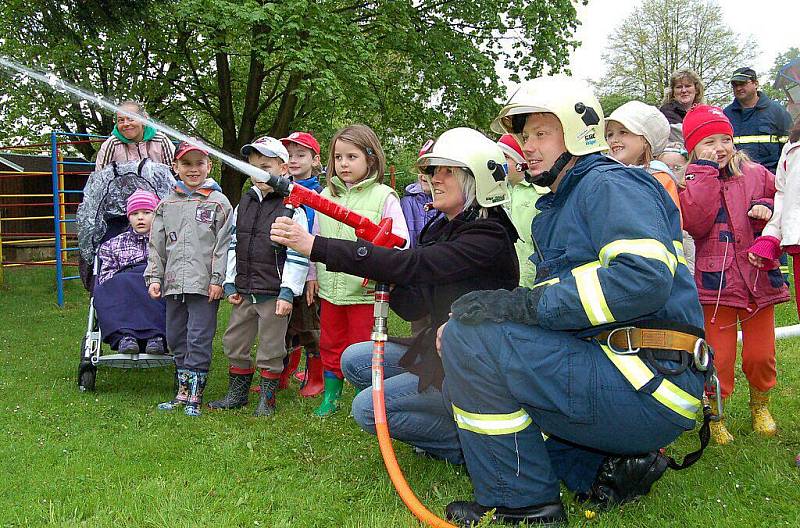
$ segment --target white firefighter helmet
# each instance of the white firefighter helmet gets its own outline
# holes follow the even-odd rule
[[[507,183],[507,168],[504,154],[497,144],[477,130],[462,127],[448,130],[441,134],[430,149],[417,159],[417,166],[422,170],[438,166],[449,166],[467,168],[475,180],[475,190],[477,203],[484,207],[491,207],[508,203],[510,199]]]
[[[588,84],[580,80],[561,75],[536,78],[521,85],[491,125],[492,130],[498,133],[511,133],[519,136],[524,125],[524,116],[533,113],[551,113],[556,115],[563,129],[566,150],[575,157],[608,149],[604,136],[605,125],[603,112],[599,102]]]

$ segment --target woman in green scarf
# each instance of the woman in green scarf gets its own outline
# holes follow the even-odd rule
[[[155,162],[171,165],[174,155],[174,146],[167,136],[140,120],[118,112],[116,116],[116,124],[111,135],[100,147],[96,160],[96,170],[100,170],[108,164],[114,161],[122,162],[129,161],[135,161],[148,158]],[[128,112],[134,113],[147,117],[147,113],[141,104],[131,100],[121,103],[120,108]]]

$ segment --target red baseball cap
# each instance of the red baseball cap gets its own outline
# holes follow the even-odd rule
[[[196,145],[202,144],[199,139],[195,138],[190,138],[192,142],[182,141],[176,149],[174,157],[175,161],[179,159],[187,153],[191,151],[197,151],[202,153],[203,155],[208,156],[210,152]]]
[[[320,155],[320,147],[318,141],[310,133],[304,132],[293,132],[287,137],[280,140],[285,147],[289,143],[295,143],[304,147],[311,149],[316,155]]]

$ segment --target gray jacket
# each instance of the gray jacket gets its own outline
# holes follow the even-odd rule
[[[232,228],[232,207],[214,180],[209,177],[199,189],[191,193],[180,181],[176,185],[175,190],[157,206],[151,229],[148,263],[144,275],[147,285],[159,282],[162,286],[162,295],[185,294],[196,294],[207,295],[210,284],[222,286],[225,276],[227,250],[230,244]]]

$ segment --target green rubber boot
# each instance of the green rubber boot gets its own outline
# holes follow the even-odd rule
[[[338,409],[343,386],[343,379],[339,379],[329,372],[325,372],[324,383],[324,395],[322,404],[314,410],[314,415],[318,417],[327,417],[333,415]]]

